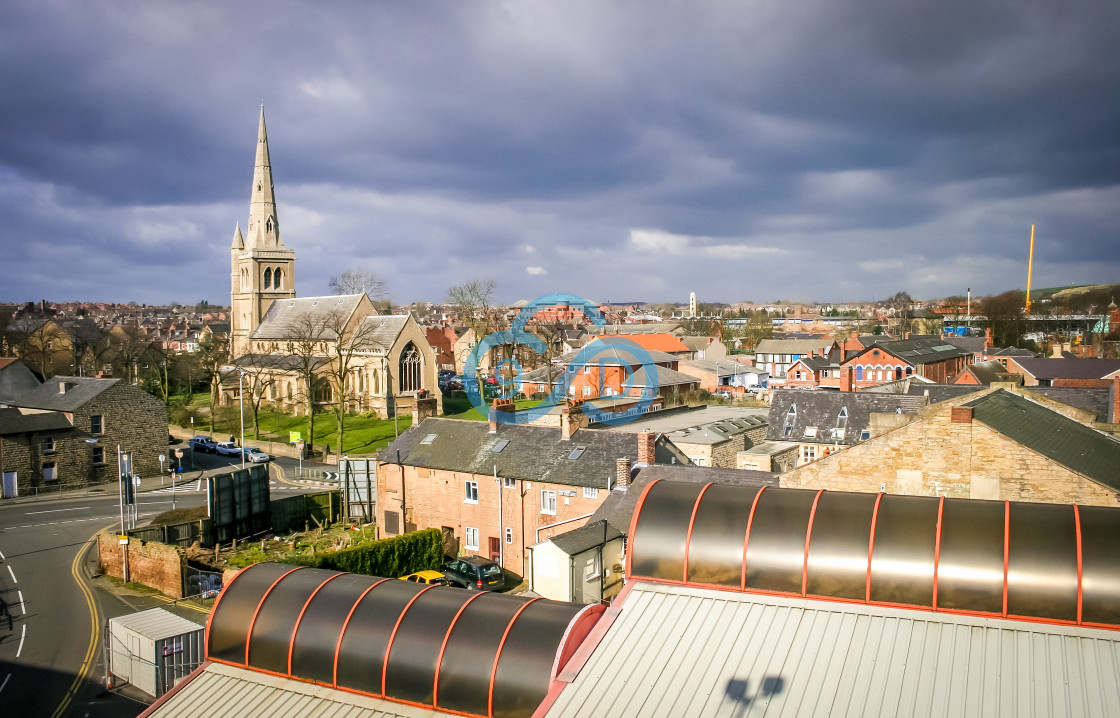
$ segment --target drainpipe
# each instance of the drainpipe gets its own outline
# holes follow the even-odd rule
[[[495,462],[493,470],[493,475],[497,486],[498,496],[499,522],[499,564],[504,570],[504,545],[503,500],[504,496],[500,479],[498,477]]]

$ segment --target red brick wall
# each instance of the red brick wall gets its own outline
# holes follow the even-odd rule
[[[407,502],[407,521],[418,529],[451,527],[463,552],[490,558],[490,538],[497,538],[502,542],[504,567],[522,576],[526,575],[526,547],[550,537],[581,527],[585,518],[538,532],[538,528],[594,512],[607,496],[606,476],[596,498],[584,498],[583,488],[533,481],[517,481],[514,488],[502,488],[502,480],[492,476],[382,463],[377,468],[379,522],[384,536],[398,535],[406,528],[395,534],[385,530],[385,512],[401,514],[402,502]],[[556,492],[556,515],[541,513],[542,494],[544,490]],[[478,550],[465,548],[466,526],[480,529]],[[478,503],[465,502],[465,484],[468,480],[478,483]],[[512,529],[512,543],[505,543],[504,528]],[[560,496],[560,491],[574,492],[575,496]],[[402,492],[401,473],[403,469],[405,486]],[[499,523],[499,499],[501,506],[501,519]]]
[[[155,588],[167,596],[175,598],[183,598],[182,574],[185,558],[181,550],[176,547],[156,542],[143,542],[133,538],[127,546],[129,581]],[[123,553],[116,534],[109,532],[102,532],[98,537],[99,560],[104,571],[108,575],[123,579],[122,561]]]

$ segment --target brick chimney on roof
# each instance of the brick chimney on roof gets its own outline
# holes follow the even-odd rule
[[[655,464],[655,434],[646,430],[638,435],[638,463],[650,466]]]
[[[1107,418],[1110,423],[1120,423],[1120,375],[1113,378],[1112,387],[1112,398],[1110,416]]]
[[[628,458],[618,458],[616,461],[616,469],[615,486],[621,488],[625,488],[630,485],[631,475],[631,460]]]
[[[853,377],[853,369],[850,365],[841,367],[840,372],[840,379],[839,390],[842,392],[849,392],[853,391],[852,381]]]

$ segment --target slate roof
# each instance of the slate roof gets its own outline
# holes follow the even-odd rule
[[[231,365],[238,367],[254,367],[275,369],[281,371],[298,371],[302,369],[303,358],[297,355],[279,354],[245,354],[232,361]],[[319,356],[311,357],[311,366],[316,369],[332,361],[331,357]],[[233,384],[237,384],[238,375],[234,372],[224,376],[222,381],[223,385],[228,385],[228,380],[232,376]]]
[[[986,337],[957,336],[953,335],[948,335],[943,338],[945,343],[953,345],[968,352],[979,355],[985,351]]]
[[[998,360],[993,359],[968,365],[960,374],[969,373],[982,385],[989,385],[993,382],[1021,381],[1021,376],[1013,372],[1009,372]]]
[[[671,465],[656,465],[635,468],[632,473],[633,477],[629,488],[612,490],[610,494],[588,520],[588,525],[604,520],[620,532],[628,533],[631,519],[638,500],[647,485],[656,480],[665,480],[677,482],[723,484],[753,486],[779,486],[779,474],[770,472],[724,468]]]
[[[308,322],[312,323],[323,320],[335,312],[340,312],[347,317],[351,316],[365,295],[355,294],[285,299],[274,301],[259,325],[250,337],[254,340],[283,340],[301,336],[305,333],[302,329]],[[321,340],[332,340],[336,338],[333,332],[324,332]]]
[[[605,520],[599,520],[569,532],[555,536],[550,539],[553,544],[567,555],[574,556],[618,538],[624,537],[624,533],[613,527]]]
[[[849,357],[847,361],[857,361],[861,357],[878,348],[914,366],[967,356],[972,356],[972,352],[961,349],[947,342],[939,336],[931,335],[918,335],[907,339],[878,341],[874,344],[868,346],[854,357]]]
[[[489,475],[496,465],[498,477],[602,488],[615,481],[616,459],[628,458],[637,463],[637,434],[591,430],[579,430],[567,441],[562,440],[560,428],[501,424],[493,435],[489,433],[488,422],[440,418],[429,418],[412,427],[378,454],[378,461],[396,463],[399,449],[401,464],[444,470]],[[576,459],[569,458],[578,447],[585,449]],[[433,435],[430,443],[422,443]]]
[[[900,394],[876,394],[864,392],[838,392],[788,389],[775,391],[768,416],[769,424],[766,441],[795,441],[805,443],[852,445],[859,443],[862,430],[870,428],[870,414],[916,414],[925,403],[925,397]],[[847,409],[847,418],[842,435],[837,431],[841,409]],[[785,427],[790,408],[795,405],[796,410],[791,429],[787,434]],[[811,435],[815,426],[816,436]]]
[[[103,379],[87,377],[55,376],[36,388],[17,397],[11,403],[17,406],[37,408],[58,411],[75,411],[119,382],[119,379]],[[64,393],[60,393],[61,382],[72,384]]]
[[[974,420],[982,423],[1010,439],[1074,471],[1120,491],[1120,442],[1026,398],[1000,389],[963,405],[973,408]]]
[[[715,444],[720,443],[738,435],[766,425],[766,420],[758,416],[748,416],[740,418],[725,419],[666,433],[665,436],[675,443],[702,444]]]
[[[378,353],[388,353],[410,319],[410,315],[371,315],[362,320],[364,324],[370,325],[369,329],[364,328],[358,331],[370,333],[364,337],[362,350]]]
[[[832,340],[824,339],[763,339],[758,344],[755,351],[756,355],[765,353],[770,354],[796,354],[807,355],[812,351],[826,349],[833,344]]]
[[[38,387],[40,383],[37,377],[27,365],[16,358],[0,358],[0,402],[13,402],[20,396]]]
[[[1120,370],[1120,359],[1070,358],[1044,358],[1025,357],[1013,359],[1015,363],[1036,379],[1100,379]]]
[[[704,359],[682,360],[679,363],[680,366],[689,366],[707,372],[715,373],[718,365],[720,375],[747,374],[766,374],[766,370],[761,369],[735,361],[730,358],[719,360]]]
[[[74,424],[63,412],[11,407],[0,407],[0,435],[13,435],[49,431],[72,429]]]
[[[1112,407],[1113,387],[1051,387],[1029,386],[1022,389],[1031,393],[1037,394],[1073,407],[1096,413],[1096,421],[1106,423],[1117,423],[1117,419],[1109,415]]]

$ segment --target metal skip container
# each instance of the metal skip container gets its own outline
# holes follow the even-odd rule
[[[204,659],[204,626],[160,608],[155,608],[109,620],[110,674],[126,682],[155,697],[159,697],[201,664]]]

